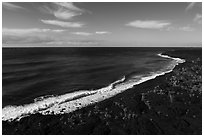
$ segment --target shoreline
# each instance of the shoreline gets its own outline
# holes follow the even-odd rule
[[[29,115],[39,113],[45,115],[49,115],[54,113],[56,115],[70,113],[88,106],[105,100],[113,97],[121,93],[133,88],[138,85],[142,83],[144,83],[150,80],[153,80],[158,77],[161,76],[165,75],[173,71],[174,68],[180,64],[185,62],[185,60],[183,59],[167,56],[169,55],[164,55],[160,53],[156,55],[165,58],[171,59],[175,61],[174,67],[170,70],[162,72],[159,71],[154,74],[149,76],[143,77],[138,81],[131,83],[127,84],[127,83],[123,86],[116,87],[118,83],[121,83],[125,81],[125,77],[114,82],[105,87],[99,89],[91,90],[82,90],[75,92],[57,96],[52,95],[51,97],[47,98],[39,97],[42,98],[42,99],[29,104],[26,104],[18,106],[5,106],[3,109],[3,121],[18,121],[22,118],[29,116]],[[67,106],[69,106],[68,108],[67,110]]]
[[[164,75],[159,76],[154,79],[149,80],[134,86],[130,89],[129,89],[110,98],[75,111],[68,114],[54,115],[48,115],[34,114],[27,117],[22,118],[19,122],[15,121],[11,122],[7,122],[3,121],[3,134],[27,134],[32,133],[36,134],[34,129],[39,127],[38,131],[42,127],[38,125],[40,123],[46,127],[49,127],[57,130],[55,131],[50,130],[46,132],[44,131],[39,132],[38,134],[49,134],[55,132],[57,132],[53,134],[183,134],[188,134],[194,132],[196,132],[192,130],[185,130],[185,132],[177,132],[177,130],[169,127],[170,126],[165,124],[170,116],[165,116],[161,119],[158,115],[160,115],[156,109],[161,108],[161,112],[163,113],[167,111],[165,107],[167,106],[171,108],[172,112],[169,110],[171,114],[175,115],[173,110],[174,108],[169,98],[172,94],[165,92],[157,95],[153,92],[148,92],[155,89],[159,85],[164,89],[169,88],[168,82],[169,78],[173,76],[175,72],[184,67],[188,66],[188,61],[178,65],[170,72]],[[164,109],[160,104],[158,108],[157,105],[151,105],[151,102],[162,102],[163,99],[165,99],[164,104]],[[25,132],[25,128],[23,129],[19,129],[19,126],[26,127],[29,123],[33,126],[28,126],[31,130]],[[54,123],[55,127],[51,127],[44,122],[46,121],[52,125]],[[185,121],[181,121],[184,126],[187,124]],[[56,129],[57,126],[60,125],[60,129],[64,129],[62,130]],[[200,128],[198,132],[195,128],[197,134],[200,134]],[[51,122],[47,121],[48,119],[52,119]],[[161,96],[161,98],[152,98]],[[167,126],[164,130],[164,126]],[[124,128],[128,126],[128,129]],[[131,130],[132,127],[135,130]],[[126,126],[121,126],[123,124]],[[86,129],[88,131],[83,131]],[[136,127],[133,125],[137,125]],[[200,125],[198,127],[196,126],[197,129]],[[66,131],[63,130],[66,129]]]

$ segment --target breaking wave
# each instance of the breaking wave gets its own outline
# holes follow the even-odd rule
[[[132,77],[133,78],[127,80],[124,75],[124,77],[112,83],[106,87],[100,89],[92,90],[82,90],[57,96],[50,95],[36,98],[33,103],[23,105],[19,106],[7,106],[3,108],[2,113],[2,120],[5,121],[19,120],[24,117],[29,116],[29,115],[39,113],[44,115],[55,114],[53,115],[60,114],[69,113],[92,104],[96,103],[114,96],[124,91],[133,87],[134,86],[144,82],[155,78],[158,76],[160,76],[170,72],[174,69],[174,67],[180,63],[184,63],[186,61],[183,59],[170,57],[170,56],[160,54],[156,54],[159,56],[164,58],[168,58],[172,60],[169,66],[163,70],[158,71],[156,72],[152,72],[147,75],[144,75]]]

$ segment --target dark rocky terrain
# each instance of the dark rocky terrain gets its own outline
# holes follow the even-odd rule
[[[59,115],[45,115],[36,114],[23,118],[19,121],[8,122],[2,121],[2,133],[5,134],[116,134],[134,134],[147,135],[164,134],[168,135],[173,134],[185,134],[198,135],[202,134],[202,53],[201,49],[186,49],[171,51],[164,53],[170,56],[182,58],[186,60],[186,62],[175,67],[173,71],[163,76],[160,76],[155,79],[147,81],[111,98],[79,110],[69,114]]]

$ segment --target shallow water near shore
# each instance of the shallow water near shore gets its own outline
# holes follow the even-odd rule
[[[183,63],[185,61],[178,58],[171,58],[171,57],[159,54],[166,50],[162,49],[142,48],[28,48],[10,48],[6,49],[3,49],[3,114],[3,120],[11,120],[23,117],[33,113],[52,114],[59,114],[68,113],[96,102],[101,101],[133,87],[133,86],[169,72],[179,63]]]

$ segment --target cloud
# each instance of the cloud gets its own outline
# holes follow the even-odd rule
[[[196,22],[200,24],[202,24],[202,15],[198,13],[198,15],[197,13],[194,19],[194,22]]]
[[[72,32],[72,34],[78,35],[87,36],[94,35],[92,33],[84,32]]]
[[[12,46],[10,47],[19,46],[21,47],[29,45],[34,46],[66,46],[70,47],[75,46],[96,46],[100,44],[102,42],[99,40],[95,40],[89,39],[83,40],[85,39],[76,39],[72,40],[66,36],[64,38],[64,34],[63,32],[68,30],[48,29],[33,28],[23,29],[15,29],[3,28],[2,31],[2,40],[3,46]],[[95,33],[81,32],[76,32],[75,34],[87,36]]]
[[[62,19],[66,20],[70,19],[75,16],[80,15],[80,13],[73,12],[61,9],[58,10],[54,12],[55,17],[59,18],[57,19]]]
[[[190,10],[195,6],[196,2],[192,2],[190,3],[189,3],[185,10],[187,11]]]
[[[2,30],[4,35],[5,34],[15,34],[13,35],[17,34],[15,35],[19,34],[17,35],[28,34],[37,33],[52,32],[63,32],[68,30],[64,30],[56,29],[57,30],[53,29],[45,29],[35,28],[21,29],[12,29],[4,28]]]
[[[55,40],[54,37],[52,37],[45,35],[40,34],[36,35],[38,34],[26,35],[19,35],[7,34],[3,34],[2,36],[2,40],[3,44],[24,44],[43,43],[50,42]]]
[[[3,44],[7,43],[8,44],[16,44],[39,43],[43,43],[55,41],[57,40],[57,38],[53,36],[55,34],[60,35],[58,34],[67,30],[62,30],[44,29],[35,28],[23,29],[13,29],[3,28],[2,31],[2,38]],[[52,33],[53,35],[51,35]]]
[[[2,6],[7,9],[10,10],[24,9],[26,9],[22,7],[8,2],[2,2]]]
[[[55,2],[55,4],[60,6],[63,7],[67,8],[69,10],[74,11],[83,12],[85,11],[77,7],[71,2]]]
[[[111,32],[105,31],[96,31],[95,33],[100,35],[101,34],[109,34]]]
[[[39,35],[30,35],[26,36],[22,35],[23,36],[11,35],[3,35],[2,40],[4,45],[5,44],[30,44],[45,43],[55,41],[55,39],[51,37],[47,36],[43,35],[45,36]]]
[[[45,3],[47,4],[42,6],[43,10],[44,11],[48,12],[48,13],[53,15],[58,19],[56,20],[44,20],[42,19],[41,21],[46,24],[60,26],[60,27],[69,28],[79,28],[83,26],[84,26],[84,24],[80,22],[61,21],[59,20],[71,20],[73,17],[78,16],[83,14],[81,13],[87,12],[83,9],[79,8],[76,6],[71,2],[56,2],[52,3]]]
[[[184,31],[188,32],[196,30],[192,27],[188,26],[184,26],[178,27],[170,26],[168,27],[164,30],[169,31]]]
[[[165,30],[167,31],[171,31],[176,30],[176,28],[172,26],[168,26],[168,28],[167,26]]]
[[[189,26],[183,26],[185,27],[180,27],[179,30],[186,31],[194,31],[195,29]]]
[[[109,34],[111,32],[105,31],[97,31],[93,33],[85,32],[72,32],[72,34],[84,36],[97,35]]]
[[[186,8],[186,12],[187,11],[194,9],[199,9],[201,12],[202,8],[202,2],[191,2],[191,4],[190,2]],[[199,23],[197,24],[202,24],[202,14],[198,13],[197,13],[194,18],[193,21]]]
[[[51,30],[54,32],[63,32],[68,30],[63,30],[57,29],[55,30]]]
[[[67,22],[56,20],[42,20],[40,21],[46,24],[54,25],[66,28],[79,28],[83,26],[85,24],[78,22]]]
[[[49,42],[45,43],[49,46],[54,45],[54,46],[58,45],[58,46],[60,45],[69,46],[67,47],[72,46],[83,46],[81,47],[88,46],[96,46],[100,45],[101,41],[93,40],[78,40],[74,39],[76,40],[63,41],[59,41]]]
[[[171,23],[166,21],[154,20],[148,20],[144,21],[140,20],[135,20],[137,21],[133,21],[125,25],[128,26],[139,28],[148,29],[161,29],[165,27],[170,25]]]
[[[194,8],[202,8],[202,2],[191,2],[190,4],[189,2],[185,10],[188,11],[193,9]]]
[[[55,2],[51,4],[52,5],[48,4],[43,6],[44,10],[49,11],[47,12],[53,15],[58,19],[65,20],[69,20],[76,16],[82,15],[83,12],[85,12],[85,10],[79,8],[74,5],[73,3],[69,2]]]

